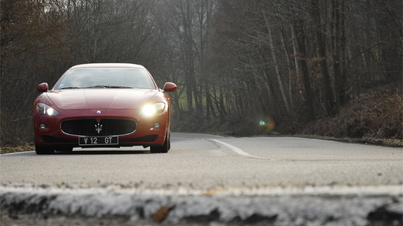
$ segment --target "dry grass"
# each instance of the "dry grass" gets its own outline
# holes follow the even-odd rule
[[[30,144],[24,144],[26,145],[14,146],[5,146],[0,148],[0,154],[4,154],[8,153],[19,152],[30,151],[34,150],[34,147]]]
[[[335,117],[322,119],[316,121],[309,124],[303,129],[302,134],[320,135],[320,136],[354,140],[365,142],[378,144],[403,145],[402,141],[403,123],[403,101],[401,96],[397,95],[388,95],[390,96],[385,96],[368,99],[345,106]]]

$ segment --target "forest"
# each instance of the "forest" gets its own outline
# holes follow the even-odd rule
[[[33,101],[38,94],[35,87],[42,82],[48,82],[51,87],[67,69],[76,64],[102,62],[120,62],[142,64],[149,70],[161,87],[167,80],[176,83],[179,88],[175,93],[170,94],[173,100],[173,131],[227,133],[238,136],[280,134],[312,134],[334,137],[402,139],[403,122],[402,77],[402,0],[396,0],[230,0],[1,0],[1,60],[0,65],[1,87],[0,91],[1,103],[1,145],[17,145],[33,142],[32,113]]]

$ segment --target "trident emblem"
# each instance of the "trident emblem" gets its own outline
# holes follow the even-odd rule
[[[99,121],[97,125],[95,125],[95,130],[96,130],[98,134],[100,134],[102,130],[102,124],[100,124]]]

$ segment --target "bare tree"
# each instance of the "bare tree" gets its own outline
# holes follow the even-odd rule
[[[210,21],[215,9],[215,4],[213,0],[194,0],[190,1],[180,0],[172,0],[159,3],[160,21],[160,25],[165,37],[170,39],[169,43],[172,57],[170,60],[172,67],[177,67],[181,69],[178,73],[183,75],[183,86],[185,90],[186,98],[186,107],[188,111],[193,112],[201,117],[207,112],[211,113],[213,107],[211,103],[210,91],[207,85],[209,79],[205,64],[207,57],[208,42]],[[206,104],[203,103],[206,99]]]
[[[31,141],[32,135],[32,124],[31,119],[32,103],[35,96],[35,85],[43,81],[43,75],[48,75],[61,69],[52,65],[64,63],[63,55],[67,53],[73,41],[66,36],[64,30],[68,25],[59,11],[59,5],[57,1],[22,0],[18,1],[8,0],[1,0],[1,76],[1,113],[0,117],[1,125],[1,130],[0,139],[3,144],[17,144]]]

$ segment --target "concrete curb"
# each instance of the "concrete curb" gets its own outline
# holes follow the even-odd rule
[[[126,219],[131,222],[145,221],[150,223],[177,224],[205,224],[215,222],[225,224],[259,224],[284,225],[403,225],[403,195],[393,194],[388,195],[383,193],[359,195],[345,192],[341,194],[330,194],[320,193],[316,196],[311,193],[297,192],[280,195],[278,192],[271,195],[229,195],[225,194],[213,195],[207,193],[201,194],[186,192],[177,192],[177,194],[167,192],[103,189],[68,189],[0,187],[0,206],[3,211],[7,210],[9,214],[61,215],[68,216],[79,216],[91,218],[117,217]]]

